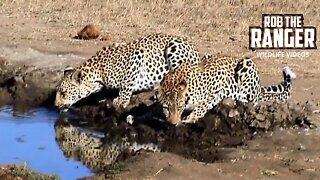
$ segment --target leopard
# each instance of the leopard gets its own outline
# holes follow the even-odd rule
[[[244,103],[255,105],[260,102],[280,101],[284,101],[288,100],[291,94],[292,86],[292,82],[296,77],[295,73],[287,65],[283,69],[283,80],[280,84],[273,85],[261,86],[260,77],[258,73],[258,69],[252,58],[237,58],[229,56],[220,56],[206,55],[201,58],[201,63],[197,64],[191,64],[187,62],[181,65],[176,69],[167,74],[160,83],[159,87],[156,91],[156,98],[161,105],[166,119],[170,123],[176,125],[183,124],[194,123],[203,117],[208,111],[216,106],[220,102],[225,99],[230,99]],[[192,111],[188,116],[182,117],[182,113]]]
[[[143,143],[132,140],[127,136],[114,137],[112,138],[108,137],[103,133],[99,131],[85,127],[74,125],[63,120],[59,120],[54,124],[55,134],[55,139],[60,149],[66,157],[77,160],[81,162],[86,166],[91,169],[97,171],[106,169],[113,166],[119,159],[124,152],[125,155],[129,154],[129,155],[143,151],[150,152],[161,152],[161,145],[155,144],[157,143],[147,142]]]
[[[128,43],[123,43],[113,46],[104,47],[93,56],[85,61],[79,66],[75,68],[68,66],[64,69],[62,81],[57,85],[56,91],[56,95],[54,104],[61,110],[66,111],[73,105],[80,100],[90,95],[99,91],[104,88],[109,89],[115,89],[119,90],[118,96],[112,100],[112,104],[117,108],[125,108],[129,105],[132,94],[147,90],[151,90],[160,83],[166,73],[175,69],[181,64],[188,61],[192,64],[197,64],[200,60],[199,51],[186,38],[162,33],[155,33],[138,39]]]

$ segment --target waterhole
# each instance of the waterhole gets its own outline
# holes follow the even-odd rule
[[[56,174],[63,179],[74,179],[80,177],[88,176],[93,174],[93,172],[79,161],[75,160],[74,158],[65,156],[63,152],[59,147],[56,137],[54,125],[59,117],[59,113],[55,111],[43,108],[38,108],[27,112],[21,113],[13,111],[12,107],[8,106],[0,107],[0,164],[11,164],[15,163],[20,164],[25,164],[29,167],[37,171],[44,173]]]

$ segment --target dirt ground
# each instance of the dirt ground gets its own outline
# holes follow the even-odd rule
[[[58,180],[59,178],[59,177],[52,175],[47,175],[32,171],[32,170],[25,166],[12,165],[9,165],[5,166],[0,166],[0,179],[7,180],[28,180],[33,179],[52,180]]]
[[[115,1],[111,0],[102,2],[98,0],[88,1],[80,1],[60,0],[52,1],[20,0],[8,1],[0,1],[0,71],[0,104],[14,104],[17,109],[24,110],[24,105],[52,107],[54,92],[53,90],[61,77],[63,68],[67,65],[76,66],[91,56],[103,46],[115,43],[127,42],[150,33],[160,32],[183,36],[187,37],[200,50],[201,54],[219,54],[240,57],[247,56],[256,57],[256,51],[248,50],[248,27],[261,25],[261,13],[303,13],[305,25],[320,27],[320,15],[319,2],[315,0],[290,0],[282,2],[265,0],[257,2],[247,0],[241,1],[213,1],[203,0],[195,1],[179,0],[175,1],[165,0],[148,1],[126,0]],[[221,145],[218,155],[221,151],[224,156],[213,156],[211,163],[200,161],[197,155],[186,157],[176,152],[148,153],[143,153],[127,160],[125,170],[117,174],[112,178],[121,179],[219,179],[320,179],[320,157],[318,141],[320,134],[318,129],[310,129],[305,127],[295,128],[298,122],[293,122],[290,127],[268,128],[266,132],[255,134],[254,130],[246,133],[250,136],[244,135],[245,140],[233,141],[231,145]],[[306,101],[312,102],[313,106],[312,112],[317,113],[312,116],[312,122],[319,127],[319,107],[320,75],[319,50],[309,50],[310,56],[306,58],[253,58],[258,66],[263,84],[278,83],[282,78],[281,71],[284,65],[289,65],[298,76],[293,84],[292,100],[301,103],[295,107],[304,107]],[[111,35],[111,40],[106,41],[94,40],[81,40],[73,39],[82,28],[89,23],[97,25],[103,35]],[[104,179],[107,175],[99,174],[93,178]]]

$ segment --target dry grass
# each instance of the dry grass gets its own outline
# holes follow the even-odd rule
[[[3,0],[1,9],[3,13],[19,16],[23,15],[27,17],[36,17],[39,21],[48,22],[56,21],[62,23],[67,27],[77,26],[81,27],[86,24],[91,23],[97,24],[103,29],[113,33],[118,33],[119,29],[128,28],[125,34],[137,33],[141,35],[152,32],[159,31],[185,35],[192,37],[200,36],[206,40],[218,35],[236,36],[240,39],[247,40],[248,25],[261,25],[261,13],[304,13],[306,20],[306,24],[319,24],[319,6],[315,6],[318,0],[288,0],[280,2],[276,0],[271,1],[265,0],[257,2],[249,0],[231,0],[225,1],[211,0],[199,0],[195,1],[187,0],[103,0],[81,0],[77,1],[69,0],[56,0],[52,1],[32,0]]]
[[[200,50],[203,53],[219,53],[237,56],[255,56],[255,54],[247,49],[248,39],[248,29],[250,25],[261,25],[261,13],[303,13],[305,17],[305,24],[319,27],[320,23],[320,8],[318,0],[286,0],[282,1],[274,0],[264,0],[260,1],[244,0],[229,0],[225,1],[221,0],[199,0],[195,1],[189,0],[92,0],[53,0],[49,1],[35,0],[1,0],[0,13],[19,18],[20,17],[32,19],[36,22],[44,24],[51,24],[52,28],[48,29],[42,29],[39,27],[32,34],[32,38],[42,39],[44,33],[53,34],[51,38],[66,41],[70,40],[70,36],[87,24],[92,23],[98,25],[102,31],[110,33],[113,37],[113,41],[129,41],[153,32],[162,32],[189,37]],[[275,65],[280,65],[289,61],[287,60],[279,60]],[[312,58],[311,62],[317,63],[315,54]],[[235,41],[230,40],[231,37]]]

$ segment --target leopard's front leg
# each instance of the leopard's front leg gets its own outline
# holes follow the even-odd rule
[[[200,102],[196,107],[186,119],[181,121],[183,123],[193,123],[197,122],[200,118],[204,117],[207,112],[211,109],[222,100],[221,99],[218,95],[213,95]]]
[[[144,60],[144,51],[140,49],[137,50],[133,52],[131,57],[128,61],[127,63],[128,69],[124,69],[125,73],[124,74],[125,77],[122,78],[122,81],[119,93],[119,96],[113,100],[113,104],[118,108],[123,107],[121,108],[125,108],[129,105],[132,94],[137,82],[137,79],[139,76],[142,63]]]
[[[129,105],[133,90],[133,86],[131,85],[127,86],[123,88],[120,88],[119,94],[120,95],[113,100],[113,105],[117,108],[125,108]]]

